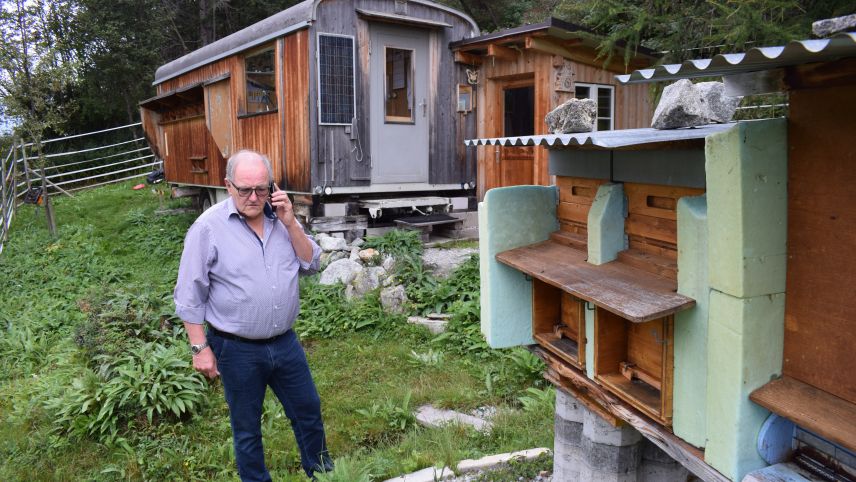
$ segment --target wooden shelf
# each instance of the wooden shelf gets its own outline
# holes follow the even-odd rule
[[[768,383],[750,394],[750,400],[767,409],[793,422],[799,426],[846,448],[856,452],[856,405],[791,377],[785,376]]]
[[[664,317],[695,305],[695,300],[676,293],[677,282],[618,261],[598,266],[587,263],[587,252],[550,240],[543,242],[506,251],[496,255],[497,260],[528,275],[594,304],[635,323],[640,323]]]

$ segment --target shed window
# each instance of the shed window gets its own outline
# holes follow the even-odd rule
[[[354,61],[354,41],[353,37],[326,34],[318,34],[318,60],[319,118],[321,124],[351,124],[355,112]]]
[[[412,62],[414,51],[390,47],[385,47],[385,122],[401,122],[410,123],[414,122],[413,115],[413,71]]]
[[[598,131],[610,130],[614,129],[614,87],[605,85],[575,83],[575,97],[579,99],[584,99],[588,98],[596,101],[597,105],[597,121],[595,125],[595,130]]]
[[[261,52],[245,57],[246,91],[246,114],[273,111],[277,109],[277,102],[275,82],[276,77],[274,67],[275,63],[274,54],[274,49],[270,48]]]

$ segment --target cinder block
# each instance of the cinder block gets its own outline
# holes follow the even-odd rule
[[[746,473],[766,465],[756,450],[757,433],[770,412],[748,400],[749,393],[781,374],[784,330],[784,294],[742,299],[713,290],[710,299],[709,354],[707,398],[707,431],[708,441],[705,452],[705,461],[731,480],[741,480]]]
[[[481,305],[481,330],[490,346],[494,349],[533,343],[531,324],[531,282],[521,273],[496,261],[495,255],[503,251],[545,240],[558,226],[555,209],[557,196],[555,187],[529,186],[516,186],[504,188],[492,189],[486,193],[485,201],[479,204],[480,271]]]
[[[637,473],[635,470],[624,473],[620,473],[608,471],[603,471],[590,467],[583,463],[580,468],[579,475],[580,482],[637,482]],[[557,481],[562,479],[553,479]]]
[[[553,472],[553,480],[559,482],[584,482],[586,479],[580,479],[580,469],[582,465],[578,449],[568,450],[560,450],[558,445],[554,445]]]
[[[674,333],[674,359],[673,430],[676,435],[693,445],[703,447],[706,443],[706,410],[708,325],[710,287],[708,266],[708,233],[707,200],[705,195],[694,197],[684,197],[679,200],[677,208],[678,270],[678,292],[696,300],[696,305],[692,308],[675,314]]]
[[[637,470],[637,482],[686,482],[690,475],[689,471],[677,462],[667,463],[663,463],[644,460]]]
[[[572,395],[561,389],[556,389],[555,411],[556,419],[562,419],[569,422],[583,423],[585,414],[589,410],[584,406]]]
[[[578,447],[582,436],[583,428],[583,424],[579,422],[574,422],[568,421],[556,416],[554,424],[554,433],[557,444],[560,440],[563,445]]]
[[[614,427],[592,411],[586,410],[585,414],[583,430],[583,437],[591,441],[592,443],[618,447],[630,446],[636,444],[642,440],[641,434],[631,426],[627,424],[623,424],[619,427]]]
[[[609,183],[599,187],[588,215],[587,230],[588,234],[588,261],[593,264],[600,265],[616,259],[618,252],[626,249],[626,243],[624,231],[625,207],[623,184]]]
[[[790,463],[782,463],[769,466],[752,472],[746,475],[741,482],[810,482],[819,480],[808,472],[794,464]]]
[[[635,472],[639,464],[641,454],[640,445],[638,444],[619,446],[597,443],[584,436],[581,440],[580,447],[580,458],[583,464],[601,473],[606,473],[610,472],[618,474],[624,474]]]
[[[729,130],[706,138],[706,169],[710,246],[710,280],[712,288],[736,297],[744,298],[784,292],[786,267],[787,177],[787,123],[785,118],[739,123]]]

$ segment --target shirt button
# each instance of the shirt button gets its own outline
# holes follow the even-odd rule
[[[275,307],[275,309],[279,309],[278,305],[275,305],[274,309]]]
[[[276,290],[274,289],[278,288],[276,286],[272,286],[272,289]]]

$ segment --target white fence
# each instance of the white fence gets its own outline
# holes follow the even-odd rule
[[[134,129],[141,124],[136,123],[98,131],[42,141],[42,147],[49,144],[102,135],[107,133],[126,130],[132,139],[88,148],[48,153],[39,158],[33,151],[35,147],[33,143],[15,142],[6,153],[0,156],[0,236],[0,253],[2,253],[15,212],[28,197],[28,192],[35,194],[34,190],[41,188],[46,196],[59,194],[73,197],[73,192],[145,176],[162,166],[162,162],[155,158],[144,138],[135,136]]]

